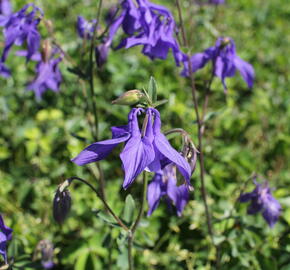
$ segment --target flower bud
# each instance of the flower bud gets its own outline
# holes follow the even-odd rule
[[[34,259],[40,258],[41,259],[41,263],[44,269],[50,269],[54,267],[53,257],[54,255],[54,248],[52,242],[48,240],[41,240],[38,244],[35,251],[34,255]]]
[[[67,188],[69,185],[70,183],[67,179],[64,183],[59,186],[55,194],[55,196],[53,202],[53,216],[56,222],[59,222],[57,223],[62,224],[66,218],[70,210],[71,206],[71,199],[69,191]]]
[[[41,52],[42,60],[47,63],[50,58],[52,50],[51,44],[50,44],[49,40],[45,39],[47,40],[44,40],[41,46]]]
[[[126,105],[133,105],[139,103],[145,102],[146,100],[146,99],[143,93],[139,90],[130,90],[124,93],[115,100],[111,102],[113,103],[111,104]]]

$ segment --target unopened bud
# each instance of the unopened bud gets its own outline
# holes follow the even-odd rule
[[[52,50],[50,42],[47,38],[46,40],[44,40],[41,46],[41,52],[42,60],[47,63],[50,58]]]
[[[130,90],[124,93],[115,100],[111,102],[113,103],[111,104],[126,105],[133,105],[139,103],[145,102],[146,100],[146,99],[143,93],[139,90]]]
[[[67,188],[69,185],[70,183],[67,179],[64,183],[59,186],[55,194],[55,196],[53,202],[53,216],[56,222],[59,222],[57,223],[62,224],[66,218],[70,210],[71,206],[71,199],[69,191]]]
[[[50,269],[54,267],[53,256],[54,258],[54,248],[52,242],[48,240],[41,240],[38,244],[34,253],[34,260],[41,258],[41,263],[44,269]]]

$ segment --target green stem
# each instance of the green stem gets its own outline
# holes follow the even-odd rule
[[[148,177],[146,171],[143,171],[143,192],[141,204],[138,215],[135,221],[131,227],[128,233],[128,258],[129,270],[133,270],[134,268],[133,257],[132,253],[134,236],[142,217],[143,217],[146,201],[147,190],[148,182]]]
[[[79,181],[85,184],[89,187],[91,188],[91,189],[102,202],[105,207],[107,210],[121,227],[126,231],[130,231],[130,230],[122,221],[114,212],[111,208],[106,201],[107,200],[104,200],[102,196],[97,189],[94,188],[90,183],[83,179],[78,177],[72,177],[67,180],[69,182],[73,182],[71,181],[75,180]]]

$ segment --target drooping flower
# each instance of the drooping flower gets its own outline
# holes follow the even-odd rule
[[[36,67],[36,75],[33,81],[28,84],[27,89],[34,91],[37,99],[41,99],[43,93],[49,89],[57,93],[62,80],[62,76],[58,66],[63,59],[63,55],[56,48],[47,54],[43,54],[37,53],[31,56],[31,59],[37,62]],[[25,55],[28,53],[21,51],[17,55]]]
[[[261,212],[263,217],[269,225],[271,227],[273,227],[276,223],[281,213],[281,206],[279,202],[272,196],[271,190],[269,187],[268,182],[264,182],[263,184],[255,183],[256,187],[252,192],[242,194],[239,198],[240,202],[251,202],[247,209],[248,214],[252,215]]]
[[[27,46],[27,61],[31,59],[32,55],[38,51],[40,44],[40,35],[37,28],[43,14],[41,10],[33,4],[28,4],[23,7],[20,11],[13,13],[9,16],[3,21],[0,21],[0,25],[4,27],[3,31],[5,40],[5,44],[1,59],[4,63],[8,56],[10,50],[13,45],[22,46],[25,42]]]
[[[149,209],[147,215],[150,216],[156,208],[157,208],[162,197],[165,197],[165,199],[168,203],[172,203],[175,206],[178,216],[181,216],[183,210],[187,203],[189,199],[189,188],[185,183],[177,187],[176,170],[176,166],[171,163],[162,169],[164,170],[158,171],[148,186],[147,195],[147,200],[149,205]]]
[[[255,74],[252,65],[241,59],[236,53],[235,43],[232,39],[228,38],[219,38],[216,42],[215,46],[208,48],[204,52],[195,54],[191,57],[190,61],[193,73],[202,68],[211,60],[213,67],[213,75],[219,77],[223,84],[225,91],[227,88],[225,81],[226,77],[233,77],[238,69],[244,80],[247,84],[249,88],[252,88]],[[182,72],[182,76],[189,76],[189,71],[188,60],[186,57],[183,62],[184,62],[184,69]]]
[[[120,155],[125,173],[123,188],[126,189],[130,186],[137,176],[146,168],[153,172],[157,172],[169,163],[173,162],[188,182],[188,185],[191,174],[191,169],[185,158],[172,147],[164,135],[160,131],[161,126],[160,115],[156,109],[148,108],[145,112],[144,109],[138,108],[133,108],[129,114],[128,119],[128,125],[116,127],[112,127],[112,139],[94,143],[86,148],[75,158],[72,161],[78,165],[83,165],[104,159],[118,144],[125,142],[124,148]],[[138,122],[138,117],[141,113],[146,113],[142,131],[140,128]]]
[[[13,230],[5,225],[4,222],[3,218],[0,213],[0,256],[1,254],[6,264],[7,262],[7,253],[6,248],[7,242],[11,240],[12,238],[12,234]]]
[[[182,55],[177,41],[175,37],[176,25],[173,16],[169,10],[162,6],[154,4],[146,0],[137,0],[137,7],[130,1],[128,1],[126,6],[127,10],[123,23],[123,30],[130,36],[123,40],[118,48],[122,47],[129,48],[138,45],[143,45],[142,53],[149,57],[152,60],[156,58],[162,59],[166,59],[171,48],[177,65],[179,65]]]
[[[92,39],[96,22],[97,22],[95,19],[90,21],[88,21],[83,17],[78,15],[77,22],[76,26],[78,34],[81,38],[86,39]]]

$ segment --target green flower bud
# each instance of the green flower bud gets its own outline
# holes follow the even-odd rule
[[[143,93],[139,90],[130,90],[124,93],[115,100],[111,102],[113,103],[111,104],[126,105],[133,105],[139,103],[145,102],[146,100],[146,99]]]

